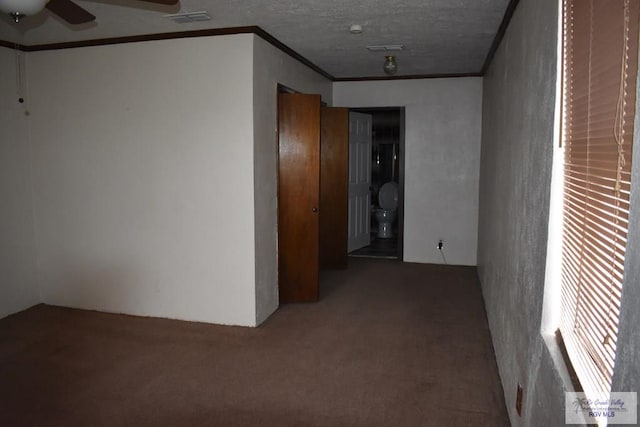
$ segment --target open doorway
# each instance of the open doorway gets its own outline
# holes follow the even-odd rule
[[[354,251],[349,253],[349,256],[403,259],[404,188],[404,159],[405,135],[404,131],[405,115],[404,107],[379,107],[375,108],[352,108],[350,111],[368,114],[372,116],[372,140],[370,158],[371,163],[370,208],[370,244]],[[394,183],[397,187],[398,200],[396,210],[395,219],[391,224],[390,232],[382,232],[381,227],[388,227],[376,219],[376,211],[381,208],[380,190],[388,183]]]

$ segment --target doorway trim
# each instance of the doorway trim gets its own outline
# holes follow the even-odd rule
[[[403,245],[404,237],[404,228],[405,172],[405,128],[406,124],[405,115],[406,106],[385,106],[383,107],[350,107],[349,111],[365,113],[372,113],[384,111],[395,111],[399,112],[399,152],[398,195],[397,222],[398,220],[398,259],[404,262],[404,254]]]

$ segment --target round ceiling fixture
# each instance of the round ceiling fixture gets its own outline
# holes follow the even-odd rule
[[[394,55],[389,55],[385,56],[385,61],[383,65],[383,69],[385,73],[386,74],[391,76],[392,75],[396,74],[398,66],[397,63],[396,59]]]
[[[36,14],[42,10],[49,1],[50,0],[0,0],[0,11],[4,12],[12,16],[15,22],[19,22],[22,17]]]
[[[363,29],[361,25],[357,24],[354,24],[350,26],[349,31],[353,34],[361,34],[363,31]]]

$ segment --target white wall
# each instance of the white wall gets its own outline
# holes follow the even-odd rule
[[[0,46],[0,206],[0,272],[1,276],[0,287],[0,318],[31,306],[40,302],[37,284],[36,263],[36,244],[34,226],[28,119],[23,105],[18,103],[18,87],[16,69],[16,53],[12,50]]]
[[[255,198],[256,302],[256,315],[258,325],[278,308],[277,217],[277,155],[278,151],[277,138],[277,85],[281,84],[302,93],[321,94],[324,101],[331,106],[332,98],[332,82],[289,56],[257,36],[254,36],[254,174]]]
[[[544,340],[541,330],[547,250],[547,230],[550,214],[550,187],[553,155],[558,3],[554,0],[524,0],[519,3],[509,27],[484,80],[483,127],[479,232],[478,268],[498,366],[512,426],[565,426],[564,392],[573,390],[553,339]],[[631,196],[622,299],[615,368],[613,373],[612,390],[620,392],[637,392],[640,386],[640,262],[640,194],[640,151],[640,97],[638,97],[632,171]],[[517,383],[524,388],[523,416],[516,415],[515,402]]]
[[[638,261],[640,257],[640,92],[636,98],[636,103],[634,131],[634,143],[632,157],[632,179],[630,201],[630,211],[625,259],[624,281],[622,291],[621,309],[616,358],[614,373],[612,380],[612,391],[640,391],[640,330],[638,326],[640,322],[640,265]],[[639,73],[636,87],[640,89],[640,73]]]
[[[460,265],[476,265],[479,160],[480,154],[482,78],[455,78],[451,79],[433,79],[359,82],[338,82],[334,84],[334,105],[350,107],[374,107],[391,106],[406,107],[405,150],[404,260],[411,262],[444,263],[436,247],[439,239],[444,239],[444,250],[448,263]]]
[[[227,324],[256,325],[255,310],[253,160],[253,35],[240,35],[170,40],[30,53],[31,109],[35,192],[43,302],[74,307]]]
[[[478,269],[507,409],[513,426],[564,426],[564,390],[563,373],[557,367],[553,358],[562,359],[555,350],[550,351],[543,338],[541,328],[544,292],[554,135],[558,1],[554,0],[524,0],[519,3],[504,38],[484,79],[483,126],[480,198]],[[522,417],[517,414],[515,408],[517,384],[522,385],[524,392]]]

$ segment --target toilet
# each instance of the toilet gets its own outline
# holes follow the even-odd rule
[[[396,212],[398,197],[397,184],[394,182],[387,182],[379,190],[378,198],[379,208],[375,209],[375,216],[378,223],[378,229],[377,238],[393,238],[392,225],[396,218]]]

